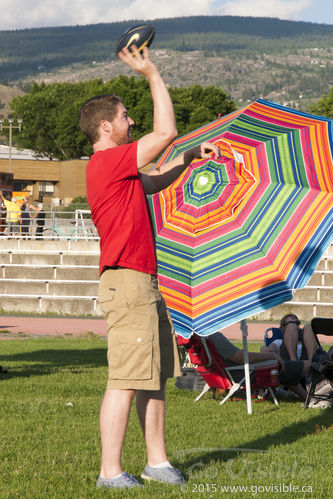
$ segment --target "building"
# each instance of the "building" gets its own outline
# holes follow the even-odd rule
[[[11,168],[14,179],[14,191],[29,191],[30,199],[34,201],[40,201],[47,204],[62,205],[66,205],[70,203],[73,198],[86,196],[85,180],[85,168],[89,158],[65,161],[50,160],[43,158],[37,160],[32,151],[23,149],[17,149],[13,147],[11,155]],[[0,172],[9,172],[9,146],[0,145]]]

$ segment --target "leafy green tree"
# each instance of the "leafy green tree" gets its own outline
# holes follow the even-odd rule
[[[313,113],[327,117],[333,119],[333,87],[332,87],[329,92],[328,94],[323,95],[323,97],[315,104],[311,106],[310,107],[310,111]]]
[[[236,109],[235,102],[221,89],[213,86],[203,87],[199,85],[193,85],[189,87],[171,88],[170,92],[174,105],[178,131],[180,136],[198,128],[216,119],[220,115],[222,116],[228,114]]]
[[[119,76],[105,83],[100,79],[77,83],[59,83],[47,85],[33,83],[30,92],[13,100],[11,106],[16,115],[21,114],[24,120],[24,125],[21,133],[17,135],[16,139],[19,146],[33,150],[52,159],[66,160],[90,155],[92,150],[85,137],[79,128],[78,121],[79,110],[85,101],[95,95],[114,93],[121,97],[132,118],[135,122],[133,133],[134,140],[151,131],[153,126],[153,104],[148,82],[143,78]],[[198,84],[188,87],[170,89],[170,93],[174,103],[179,136],[187,133],[217,118],[218,114],[224,115],[236,109],[236,105],[222,89],[214,87],[202,87]]]
[[[24,123],[22,131],[17,137],[17,145],[32,149],[38,154],[45,155],[51,159],[73,159],[87,153],[86,148],[86,141],[78,125],[78,112],[81,105],[89,91],[100,93],[100,87],[104,84],[100,79],[88,84],[81,84],[60,83],[49,85],[34,83],[29,93],[12,100],[12,108],[15,113],[23,115]]]

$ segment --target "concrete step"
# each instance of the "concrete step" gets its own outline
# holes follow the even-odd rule
[[[20,238],[16,239],[8,239],[1,237],[0,240],[0,252],[5,250],[5,251],[17,249],[28,251],[32,250],[49,251],[62,251],[69,250],[76,251],[99,252],[99,240],[93,240],[82,241],[64,240],[24,240]]]
[[[279,322],[282,317],[286,314],[292,313],[297,315],[301,320],[302,324],[307,323],[311,321],[313,317],[333,317],[333,305],[320,303],[321,304],[299,303],[288,302],[282,305],[277,306],[251,317],[251,319],[258,320],[267,320],[271,322]]]
[[[69,296],[74,298],[77,296],[86,296],[97,297],[98,293],[98,281],[52,281],[36,279],[34,280],[27,280],[13,281],[5,279],[0,279],[0,284],[1,294],[15,295],[17,293],[21,295],[42,295],[65,296]]]
[[[99,255],[86,252],[79,253],[59,252],[37,252],[31,253],[21,252],[19,249],[7,252],[0,252],[0,265],[5,265],[11,263],[15,264],[36,265],[72,265],[70,266],[84,265],[97,266],[99,263]]]
[[[62,257],[62,264],[66,265],[70,265],[74,266],[79,265],[86,265],[95,266],[99,264],[99,255],[95,255],[73,254],[63,254]]]
[[[56,278],[62,280],[68,279],[69,278],[73,280],[88,280],[99,281],[99,268],[97,264],[95,267],[79,268],[81,267],[71,267],[70,269],[66,268],[58,267],[56,270]]]
[[[325,255],[333,257],[333,244],[331,244],[328,248],[325,253]]]
[[[296,290],[294,293],[293,297],[293,301],[298,302],[296,301],[307,302],[312,303],[317,301],[317,291],[318,290],[314,289],[302,288],[304,289]]]
[[[98,266],[80,266],[75,267],[71,266],[44,266],[40,265],[36,266],[30,265],[28,266],[24,265],[4,265],[0,271],[0,275],[3,279],[8,278],[15,279],[33,279],[37,277],[42,280],[49,279],[47,280],[54,279],[65,280],[70,278],[72,280],[90,280],[97,281],[99,278]]]
[[[56,298],[51,296],[46,297],[44,296],[40,297],[38,296],[33,297],[19,296],[13,297],[1,297],[1,308],[8,313],[16,312],[34,314],[48,314],[65,315],[82,316],[103,317],[103,313],[99,304],[96,300],[86,297],[71,298],[67,297]]]
[[[316,285],[333,286],[333,271],[315,271],[315,272],[309,281],[307,285]]]
[[[97,299],[98,289],[99,241],[61,241],[12,240],[0,239],[0,287],[1,307],[4,312],[41,313],[102,316],[102,311]],[[296,313],[304,322],[308,322],[315,316],[320,316],[326,317],[333,316],[333,251],[332,246],[320,262],[307,287],[296,291],[292,301],[266,311],[252,318],[263,320],[278,321],[286,313]]]
[[[322,283],[322,274],[320,273],[314,273],[310,279],[307,285],[320,286]]]
[[[316,270],[321,270],[325,271],[326,270],[333,271],[333,257],[329,257],[331,258],[324,258],[320,260],[317,266]]]
[[[313,303],[317,302],[328,303],[333,303],[333,287],[321,287],[311,288],[307,287],[300,290],[298,290],[294,293],[293,302],[308,302]]]
[[[2,279],[31,279],[36,278],[37,274],[40,279],[52,279],[54,274],[54,267],[49,266],[47,267],[22,266],[6,266],[4,265],[1,270],[1,275],[0,273]]]

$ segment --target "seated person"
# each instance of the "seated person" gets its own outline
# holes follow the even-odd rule
[[[260,352],[264,353],[271,352],[278,354],[286,361],[294,361],[298,360],[303,361],[303,379],[311,364],[311,360],[314,353],[317,348],[317,343],[310,324],[305,325],[304,328],[300,328],[301,323],[295,314],[287,314],[280,320],[280,327],[282,334],[282,339],[271,342],[269,346],[262,346]],[[290,388],[303,398],[306,392],[301,383],[297,383],[295,391],[295,386]],[[287,385],[287,383],[282,383]]]
[[[305,375],[310,366],[310,361],[296,360],[290,360],[284,361],[282,357],[276,353],[268,349],[264,352],[249,352],[248,354],[249,364],[270,360],[278,360],[280,367],[280,380],[281,384],[286,385],[304,400],[306,399],[306,392],[300,383],[300,381]],[[244,364],[244,352],[234,345],[220,332],[217,332],[207,337],[212,342],[227,366],[233,366],[238,364]]]
[[[266,352],[268,348],[269,350],[279,354],[284,360],[311,360],[314,353],[317,347],[316,340],[310,324],[306,324],[303,329],[299,327],[301,323],[295,314],[287,314],[280,320],[280,327],[282,334],[282,340],[275,340],[267,347],[262,347],[261,351]]]

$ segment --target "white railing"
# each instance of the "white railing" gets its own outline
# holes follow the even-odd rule
[[[0,237],[11,239],[35,239],[58,240],[74,240],[78,241],[99,240],[97,231],[91,219],[91,214],[89,210],[83,210],[79,209],[72,212],[60,211],[42,211],[30,212],[30,217],[25,219],[21,217],[19,220],[14,220],[10,213],[1,218]]]

